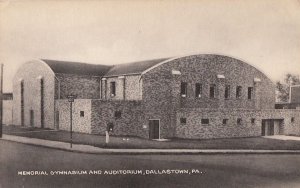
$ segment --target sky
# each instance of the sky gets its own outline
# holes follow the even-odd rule
[[[273,81],[281,80],[286,73],[300,75],[300,0],[171,0],[143,1],[125,0],[121,1],[115,0],[107,1],[85,0],[0,0],[0,63],[4,63],[4,92],[12,92],[12,80],[18,68],[27,61],[34,59],[51,59],[102,64],[116,64],[156,58],[173,57],[195,54],[210,53],[226,55],[240,59],[256,67],[267,75]]]

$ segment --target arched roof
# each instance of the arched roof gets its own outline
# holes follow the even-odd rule
[[[95,64],[82,63],[78,62],[74,62],[60,61],[54,60],[42,59],[42,61],[46,63],[53,71],[55,73],[75,74],[80,75],[87,75],[100,76],[104,76],[109,70],[112,66]]]

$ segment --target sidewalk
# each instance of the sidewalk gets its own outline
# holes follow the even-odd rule
[[[152,154],[300,154],[300,150],[246,150],[214,149],[114,149],[100,148],[88,145],[73,144],[71,149],[70,147],[70,143],[54,141],[32,138],[17,136],[3,134],[2,140],[4,140],[16,142],[31,145],[35,145],[44,147],[57,149],[74,152],[94,154]]]

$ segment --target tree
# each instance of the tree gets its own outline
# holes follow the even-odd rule
[[[282,83],[279,81],[276,82],[276,92],[277,96],[276,96],[278,101],[281,102],[288,102],[289,98],[289,96],[290,86],[300,84],[300,82],[299,75],[293,75],[289,73],[285,75],[283,83]]]

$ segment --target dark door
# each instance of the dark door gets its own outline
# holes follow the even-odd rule
[[[270,120],[269,131],[269,135],[274,135],[274,121],[272,120]]]
[[[30,126],[33,127],[34,127],[34,111],[32,110],[30,110]]]
[[[159,120],[149,120],[149,139],[159,139],[159,125],[160,127],[159,123]]]
[[[56,111],[55,114],[55,122],[56,128],[58,131],[59,127],[59,111]]]
[[[264,136],[265,136],[265,120],[262,121],[261,135]]]

